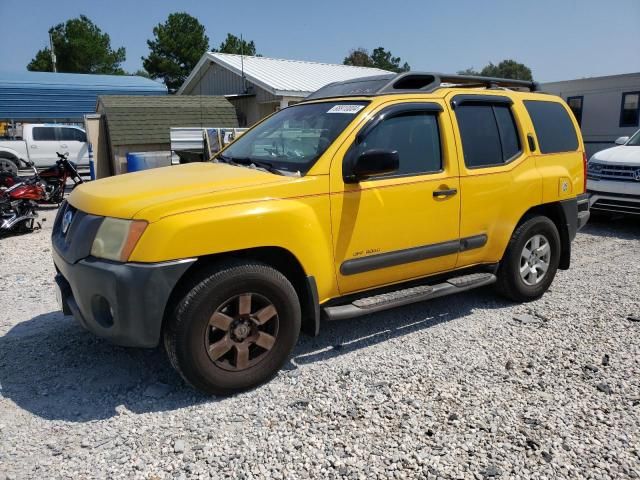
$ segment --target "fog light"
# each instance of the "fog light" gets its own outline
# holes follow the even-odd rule
[[[95,295],[92,300],[92,311],[94,318],[102,327],[107,328],[113,326],[114,320],[114,311],[107,299],[99,295]]]

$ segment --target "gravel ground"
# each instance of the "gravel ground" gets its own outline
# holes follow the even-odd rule
[[[640,223],[621,220],[590,224],[575,240],[572,269],[559,273],[549,293],[537,302],[519,306],[507,303],[485,289],[349,321],[325,325],[318,338],[302,337],[290,363],[272,382],[247,393],[228,398],[208,399],[186,387],[171,369],[163,352],[118,348],[96,338],[55,310],[49,237],[54,211],[48,211],[43,231],[0,240],[0,479],[7,478],[375,478],[544,478],[603,479],[640,478]]]

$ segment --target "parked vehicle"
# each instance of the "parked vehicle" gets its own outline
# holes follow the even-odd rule
[[[74,163],[68,160],[68,153],[63,154],[56,152],[58,159],[54,166],[38,171],[32,161],[25,164],[34,170],[34,176],[29,179],[24,179],[6,172],[0,172],[0,191],[8,189],[19,183],[34,184],[42,185],[42,194],[35,198],[39,203],[60,204],[63,199],[68,180],[71,179],[75,185],[83,182]]]
[[[39,172],[31,161],[28,165],[33,169],[34,175],[26,179],[8,175],[0,175],[0,199],[0,232],[28,232],[33,230],[36,225],[35,221],[38,216],[36,209],[39,204],[51,203],[56,204],[62,202],[68,178],[72,179],[75,185],[83,182],[75,167],[67,158],[67,154],[57,153],[58,159],[54,166]]]
[[[640,215],[640,129],[631,137],[621,137],[616,140],[617,146],[595,153],[591,158],[588,164],[588,174],[587,189],[590,196],[590,208],[596,212],[606,214],[617,214]]]
[[[38,169],[55,165],[57,159],[56,152],[61,151],[68,152],[70,160],[81,166],[88,166],[89,162],[87,138],[84,130],[79,127],[68,125],[46,124],[27,124],[23,126],[22,140],[0,140],[0,172],[4,171],[17,175],[21,160],[25,162],[33,162]]]
[[[77,187],[59,212],[51,235],[61,309],[94,333],[121,345],[155,347],[163,339],[170,361],[188,383],[208,393],[226,394],[255,386],[275,375],[294,347],[300,330],[315,336],[320,330],[320,319],[341,320],[496,283],[498,291],[515,302],[538,299],[549,287],[558,269],[569,269],[572,239],[589,218],[586,190],[586,160],[579,128],[565,103],[559,97],[537,93],[535,83],[503,79],[410,72],[329,84],[303,102],[281,110],[250,129],[217,155],[214,163],[194,163],[104,179]]]
[[[15,177],[0,177],[1,180],[6,181],[7,186],[0,191],[0,235],[11,233],[28,233],[36,228],[36,220],[38,216],[36,209],[38,199],[45,195],[45,188],[44,183],[37,177],[37,170],[33,166],[34,176],[23,181]]]

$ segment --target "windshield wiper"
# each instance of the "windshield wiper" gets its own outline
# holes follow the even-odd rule
[[[249,157],[242,157],[238,158],[234,157],[223,157],[223,160],[236,164],[247,166],[253,165],[257,167],[268,171],[268,172],[280,175],[284,174],[270,163],[254,159]]]
[[[225,163],[233,165],[237,165],[237,163],[230,157],[229,157],[222,155],[218,155],[215,159],[223,163]]]

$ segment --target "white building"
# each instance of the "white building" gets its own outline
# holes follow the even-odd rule
[[[541,90],[561,96],[569,105],[580,124],[587,152],[589,156],[598,151],[613,146],[616,139],[621,136],[631,136],[640,126],[640,72],[634,73],[546,83],[541,85]]]
[[[183,95],[223,95],[235,105],[240,126],[248,126],[279,109],[300,101],[308,95],[329,83],[363,77],[388,74],[388,71],[372,68],[260,57],[206,52],[176,94]]]

